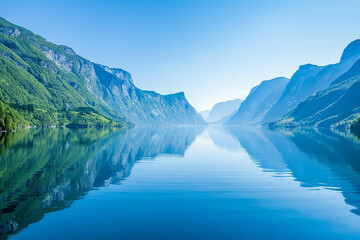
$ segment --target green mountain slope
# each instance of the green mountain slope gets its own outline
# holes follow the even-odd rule
[[[360,60],[358,60],[349,70],[337,79],[326,89],[315,94],[299,104],[296,109],[288,114],[280,120],[276,122],[270,123],[270,126],[275,126],[298,127],[302,126],[313,127],[348,127],[353,123],[354,119],[358,117],[360,113]]]
[[[91,108],[92,115],[86,117],[87,120],[72,125],[97,125],[104,122],[119,125],[124,125],[128,121],[139,124],[204,124],[204,120],[187,101],[183,93],[161,95],[154,92],[141,90],[134,85],[130,74],[122,69],[108,67],[94,63],[78,55],[69,47],[53,44],[23,28],[12,24],[0,17],[0,100],[17,111],[31,125],[55,125],[70,124],[78,120],[67,113],[81,108]]]
[[[267,113],[263,119],[263,123],[280,120],[285,115],[296,108],[301,102],[316,93],[329,87],[332,82],[349,70],[360,57],[360,40],[355,40],[348,45],[344,50],[341,59],[339,63],[323,66],[319,66],[308,64],[300,66],[299,70],[295,72],[282,95]]]
[[[76,124],[76,119],[70,116],[72,111],[82,107],[91,107],[93,113],[90,120],[82,121],[82,125],[108,125],[115,122],[119,125],[125,124],[124,118],[116,114],[107,106],[96,98],[85,85],[85,80],[79,73],[79,69],[73,68],[69,71],[62,70],[62,65],[58,65],[49,59],[42,49],[54,49],[75,64],[79,64],[72,51],[67,47],[55,45],[23,28],[13,25],[0,17],[0,99],[12,109],[20,114],[26,121],[16,121],[13,125],[8,127],[10,130],[14,130],[14,126],[35,125],[35,126],[46,125],[62,125],[71,123]]]
[[[26,121],[24,119],[19,113],[19,112],[9,106],[1,101],[0,102],[0,131],[12,131],[16,130],[17,126],[25,126],[30,124]]]

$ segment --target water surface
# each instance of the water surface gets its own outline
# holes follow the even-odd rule
[[[123,130],[99,129],[41,129],[25,130],[2,138],[0,148],[0,239],[201,239],[341,239],[360,239],[360,140],[345,131],[317,130],[275,131],[257,128],[154,127]]]

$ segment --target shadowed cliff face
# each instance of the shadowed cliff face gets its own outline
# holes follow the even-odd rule
[[[332,131],[327,129],[317,130],[274,131],[258,128],[228,128],[229,133],[238,138],[239,143],[247,152],[252,160],[265,171],[274,173],[274,176],[292,176],[302,187],[314,189],[324,188],[341,192],[346,203],[354,207],[351,211],[360,216],[360,164],[359,160],[360,152],[360,139],[347,132]]]
[[[259,125],[263,122],[263,118],[269,110],[276,102],[280,98],[286,87],[289,81],[289,79],[282,77],[277,78],[261,82],[258,86],[254,87],[250,92],[248,96],[241,105],[236,114],[232,116],[226,124],[229,125]]]
[[[34,222],[38,221],[47,213],[67,208],[84,194],[95,187],[105,186],[109,184],[117,184],[130,175],[133,166],[137,160],[155,157],[160,154],[183,155],[190,144],[195,140],[196,136],[202,132],[203,128],[184,127],[160,128],[135,128],[126,130],[96,129],[79,129],[75,130],[63,129],[42,129],[24,130],[12,135],[2,136],[0,148],[0,239],[5,239],[12,234]]]
[[[360,87],[360,76],[359,78],[360,70],[360,59],[351,68],[351,69],[342,75],[333,82],[331,86],[322,91],[319,92],[302,102],[291,112],[278,121],[273,123],[274,126],[299,127],[297,126],[318,127],[323,127],[348,128],[359,115],[360,111],[360,93],[359,95]]]
[[[360,57],[360,40],[355,40],[346,47],[339,63],[325,66],[318,66],[309,64],[301,66],[297,72],[295,72],[281,97],[279,99],[270,109],[264,118],[264,122],[270,122],[278,120],[288,113],[296,108],[298,104],[305,100],[309,97],[318,92],[328,88],[332,82],[349,70]]]

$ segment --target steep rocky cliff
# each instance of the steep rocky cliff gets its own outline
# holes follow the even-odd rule
[[[252,89],[247,97],[241,105],[239,109],[235,115],[225,124],[229,125],[258,125],[262,123],[264,117],[269,110],[278,100],[284,91],[289,81],[290,80],[284,77],[274,78],[276,79],[267,80],[262,82],[257,86]]]
[[[295,109],[278,121],[270,123],[270,126],[301,127],[299,126],[308,127],[344,127],[348,128],[359,115],[360,113],[360,60],[358,60],[350,69],[334,81],[329,87],[324,90],[320,91],[299,104]]]
[[[360,40],[355,40],[347,46],[344,50],[339,63],[324,66],[320,66],[309,64],[303,65],[295,72],[285,90],[280,98],[268,112],[264,118],[264,122],[276,121],[297,107],[299,103],[316,93],[327,88],[333,81],[346,72],[347,72],[360,57]]]
[[[123,121],[127,120],[136,124],[151,124],[182,125],[205,124],[204,120],[188,102],[183,93],[163,95],[150,91],[145,91],[136,87],[129,73],[121,69],[109,67],[94,63],[78,55],[69,47],[53,44],[26,29],[12,24],[1,18],[0,20],[0,100],[16,110],[22,115],[33,125],[57,125],[59,116],[63,116],[63,112],[82,107],[92,107],[109,120]]]

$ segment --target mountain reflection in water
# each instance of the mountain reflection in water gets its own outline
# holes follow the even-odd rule
[[[358,138],[346,132],[326,129],[309,130],[273,130],[258,128],[209,127],[147,127],[122,130],[110,129],[71,129],[47,128],[25,130],[1,137],[0,150],[0,239],[12,238],[17,239],[78,239],[84,237],[88,239],[118,238],[131,239],[262,239],[269,237],[279,239],[302,239],[310,237],[321,239],[352,239],[359,237],[360,211],[360,143]]]
[[[311,188],[323,187],[323,188],[340,191],[344,197],[346,203],[354,207],[353,213],[360,215],[360,142],[359,138],[347,132],[328,129],[280,130],[271,130],[260,128],[227,128],[222,131],[237,138],[240,144],[247,152],[253,161],[265,171],[275,172],[276,176],[293,176],[296,181],[300,182],[302,187]]]
[[[128,177],[135,162],[144,158],[153,158],[160,154],[171,154],[182,156],[188,147],[203,130],[203,127],[148,127],[146,128],[135,128],[123,130],[89,128],[85,129],[44,128],[24,130],[11,134],[2,136],[0,148],[0,239],[6,239],[8,234],[12,234],[34,222],[41,220],[44,214],[69,207],[74,201],[90,190],[96,187],[120,183],[122,179]]]

